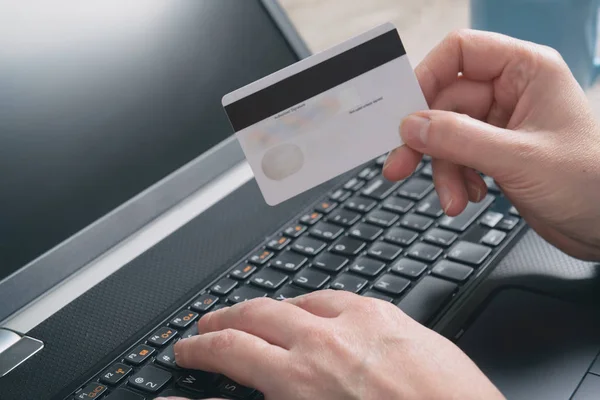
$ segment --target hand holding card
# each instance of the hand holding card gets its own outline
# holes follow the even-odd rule
[[[222,103],[266,201],[270,205],[275,205],[348,171],[401,145],[398,129],[402,119],[410,113],[428,108],[397,31],[392,24],[386,23],[324,51],[311,56],[224,96]]]

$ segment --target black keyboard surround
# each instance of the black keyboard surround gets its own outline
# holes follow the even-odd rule
[[[233,399],[262,399],[262,393],[240,385],[226,377],[205,372],[179,369],[173,361],[172,345],[181,338],[197,334],[196,323],[202,314],[252,298],[268,296],[279,300],[322,289],[346,290],[393,303],[413,318],[431,328],[454,305],[476,287],[524,232],[526,225],[492,180],[485,176],[490,194],[479,203],[470,203],[464,212],[453,218],[444,215],[432,184],[431,165],[427,156],[412,176],[401,182],[390,182],[381,177],[382,156],[358,169],[358,173],[317,202],[306,208],[186,302],[175,309],[171,315],[136,341],[124,352],[79,385],[79,389],[65,399],[89,399],[128,400],[152,399],[159,396],[177,395],[190,398],[214,396]]]

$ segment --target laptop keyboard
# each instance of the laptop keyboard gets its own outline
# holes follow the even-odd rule
[[[427,325],[440,316],[451,301],[466,288],[516,235],[524,224],[492,180],[485,176],[490,193],[479,203],[469,203],[464,212],[455,217],[445,216],[432,182],[432,169],[428,158],[424,159],[413,176],[401,182],[389,182],[380,175],[385,157],[380,157],[281,229],[197,296],[73,394],[68,399],[142,400],[163,396],[180,396],[193,399],[213,396],[234,399],[262,399],[262,394],[219,375],[202,371],[179,369],[174,361],[173,344],[181,338],[190,337],[198,333],[196,323],[202,314],[255,298],[267,296],[280,300],[327,288],[347,291],[393,303],[414,319]]]

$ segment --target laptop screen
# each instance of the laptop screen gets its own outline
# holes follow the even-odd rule
[[[0,280],[28,263],[231,135],[232,131],[221,106],[221,98],[224,94],[296,61],[295,55],[259,1],[219,0],[106,0],[91,2],[63,0],[37,2],[25,1],[0,2]]]

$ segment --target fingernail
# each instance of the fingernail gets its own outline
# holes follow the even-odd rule
[[[422,147],[426,146],[430,120],[427,118],[415,115],[411,115],[403,120],[400,129],[400,133],[402,140],[411,146]]]
[[[438,194],[439,198],[444,210],[444,213],[448,214],[447,213],[453,202],[453,199],[451,194],[449,190],[446,186],[443,186],[438,189]]]
[[[396,151],[398,149],[392,149],[394,150],[390,151],[384,163],[383,170],[384,170],[389,167],[392,163],[393,159],[393,155]]]
[[[476,193],[476,198],[475,202],[479,202],[481,199],[481,190],[480,186],[474,183],[470,182],[468,182],[469,187],[471,192]]]

